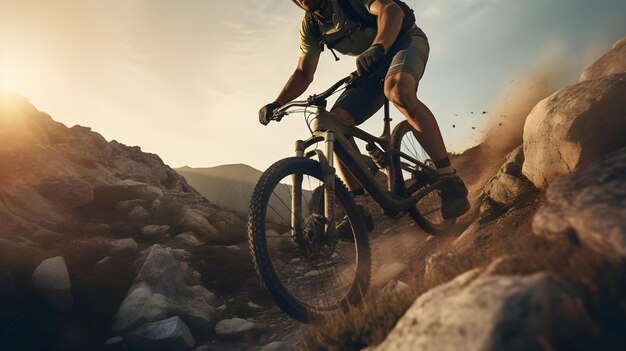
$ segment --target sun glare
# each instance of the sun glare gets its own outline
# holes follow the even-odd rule
[[[16,81],[15,80],[5,76],[1,76],[0,79],[0,90],[10,91],[14,91],[17,87]]]

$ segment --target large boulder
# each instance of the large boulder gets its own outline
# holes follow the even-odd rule
[[[555,349],[568,349],[571,333],[583,334],[588,331],[588,316],[578,303],[579,297],[567,283],[547,273],[539,273],[529,276],[503,276],[477,277],[481,270],[472,270],[447,283],[430,290],[418,298],[396,325],[387,338],[374,350],[420,350],[424,351],[461,350],[507,350],[511,351]]]
[[[32,275],[32,285],[54,306],[61,310],[70,310],[73,306],[73,302],[72,293],[69,275],[64,259],[59,256],[43,260],[38,267],[37,266]]]
[[[36,225],[40,225],[54,228],[67,221],[67,214],[58,208],[55,204],[44,198],[32,187],[24,185],[18,185],[16,186],[8,186],[0,187],[0,200],[13,216],[20,224],[29,227]]]
[[[611,74],[622,73],[626,73],[626,36],[613,45],[610,51],[604,55],[584,71],[579,80],[579,82],[590,80],[598,79]]]
[[[538,188],[545,189],[550,181],[561,175],[568,174],[626,145],[626,98],[626,72],[608,76],[595,80],[581,82],[562,89],[537,104],[528,117],[524,128],[523,147],[525,158],[521,172]]]
[[[533,229],[535,233],[552,238],[565,235],[588,246],[597,251],[604,257],[611,257],[622,261],[626,260],[626,147],[625,147],[589,167],[558,179],[551,183],[546,193],[546,204],[539,209],[533,220]]]
[[[217,313],[214,307],[209,305],[211,293],[205,289],[195,288],[189,285],[192,281],[192,275],[186,262],[181,262],[181,257],[175,250],[157,245],[153,245],[149,249],[127,297],[123,301],[116,314],[112,330],[117,333],[123,333],[128,332],[144,324],[175,316],[179,316],[191,328],[195,335],[206,336],[211,330],[214,324]]]
[[[63,178],[46,180],[36,187],[37,191],[45,198],[63,208],[74,208],[91,203],[94,199],[93,186],[88,182],[79,178],[73,177],[67,177]]]

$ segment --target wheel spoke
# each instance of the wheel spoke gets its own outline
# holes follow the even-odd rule
[[[426,172],[419,167],[413,170],[411,166],[415,167],[414,162],[417,161],[428,164],[428,156],[424,149],[421,145],[415,131],[408,122],[403,121],[394,130],[393,134],[392,147],[401,152],[399,156],[400,162],[394,165],[397,169],[397,173],[402,179],[398,183],[400,187],[397,194],[404,196],[412,196],[425,188],[425,183],[430,176],[424,178]],[[415,210],[409,211],[414,220],[424,229],[431,234],[444,232],[454,224],[455,220],[444,220],[441,211],[441,200],[435,188],[432,192],[420,199],[416,205]],[[414,161],[408,160],[413,157]]]
[[[369,270],[369,252],[360,254],[361,247],[357,246],[357,240],[346,242],[325,238],[325,225],[323,199],[324,195],[320,169],[310,174],[306,167],[295,166],[288,171],[279,172],[270,180],[263,181],[274,188],[265,190],[269,196],[262,197],[266,211],[264,244],[268,254],[260,256],[256,254],[257,266],[263,279],[275,279],[265,284],[276,298],[287,298],[292,306],[299,305],[310,313],[336,310],[344,300],[354,301],[361,296],[348,296],[349,292],[366,290],[365,281],[358,276],[359,265],[366,264]],[[337,211],[335,215],[339,217],[346,211],[342,208],[348,199],[337,193]],[[294,199],[293,186],[302,186],[301,199]],[[302,236],[296,242],[291,237],[295,226]],[[291,218],[300,218],[301,223],[292,225]],[[301,200],[306,203],[296,208],[292,204]],[[298,160],[299,163],[316,164],[311,160]],[[293,310],[285,309],[285,311],[295,316]],[[298,179],[297,174],[303,175],[298,185]],[[263,271],[272,271],[269,277]],[[256,241],[250,246],[255,249]],[[252,228],[252,238],[256,231]],[[294,213],[296,209],[303,213]],[[353,213],[354,208],[346,213]],[[343,189],[341,195],[347,192]],[[353,288],[358,284],[358,289]]]

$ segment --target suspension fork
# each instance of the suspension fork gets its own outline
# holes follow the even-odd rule
[[[324,179],[324,192],[325,216],[327,220],[326,227],[326,231],[327,235],[332,237],[334,235],[335,225],[335,179],[334,156],[334,147],[335,137],[334,132],[326,131],[324,136],[325,142],[325,150],[326,162],[321,161],[322,167],[322,175]]]
[[[333,132],[328,131],[324,133],[325,147],[325,151],[315,150],[315,152],[318,157],[322,172],[322,176],[324,187],[324,215],[326,219],[325,228],[326,234],[330,236],[334,236],[335,224],[335,220],[334,216],[336,204],[335,187],[335,183],[334,152],[335,137]],[[294,174],[292,177],[292,187],[291,206],[293,210],[291,215],[292,237],[297,241],[303,238],[302,231],[302,182],[303,178],[302,174]],[[305,141],[298,140],[296,143],[296,157],[304,157]]]
[[[292,238],[298,243],[302,244],[303,235],[302,230],[302,188],[303,174],[292,174],[291,203],[292,212],[291,215]],[[304,157],[305,142],[301,140],[296,140],[296,157]]]

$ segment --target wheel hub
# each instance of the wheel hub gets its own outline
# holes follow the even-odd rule
[[[325,228],[327,221],[325,217],[317,213],[314,213],[304,219],[303,224],[304,250],[309,255],[318,254],[331,256],[337,241],[334,243],[325,236]]]

